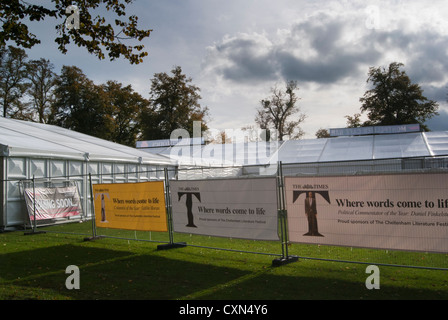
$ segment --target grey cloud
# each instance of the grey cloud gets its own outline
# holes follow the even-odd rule
[[[308,40],[302,38],[304,37],[308,38],[312,44],[312,47],[320,53],[327,54],[333,50],[343,31],[343,25],[339,21],[329,20],[327,15],[323,14],[320,14],[309,20],[294,25],[291,29],[291,40]]]
[[[314,18],[296,25],[292,29],[292,34],[296,33],[306,37],[305,41],[308,40],[311,46],[310,50],[317,52],[313,57],[303,57],[299,54],[293,54],[281,48],[276,56],[283,78],[309,82],[315,82],[327,84],[336,82],[346,77],[358,72],[358,68],[365,63],[372,63],[377,61],[381,54],[369,43],[363,43],[363,45],[349,43],[343,39],[345,33],[350,31],[344,20],[331,17],[325,14],[319,14]]]
[[[447,96],[448,90],[448,86],[446,85],[437,86],[431,85],[422,85],[421,87],[423,90],[423,95],[429,99],[441,102],[442,101],[447,101],[448,95]]]
[[[378,32],[372,35],[372,39],[381,49],[384,52],[395,50],[401,51],[406,57],[405,69],[407,73],[413,81],[418,83],[423,82],[438,82],[445,81],[448,69],[448,38],[430,29],[421,28],[419,31],[408,31],[404,29]]]
[[[226,43],[216,46],[216,50],[219,55],[224,55],[231,63],[220,70],[224,77],[235,81],[258,80],[263,80],[271,78],[275,72],[274,65],[268,49],[268,53],[261,53],[267,50],[266,49],[263,44],[253,39],[241,39],[238,38],[227,41]]]
[[[341,52],[339,54],[331,55],[326,58],[304,59],[291,54],[287,52],[282,52],[277,54],[278,60],[281,70],[281,75],[286,79],[292,79],[307,82],[315,82],[325,84],[334,83],[349,76],[357,75],[360,71],[359,68],[370,61],[371,62],[375,61],[379,58],[379,54],[375,51],[355,53]]]
[[[308,82],[330,83],[335,82],[350,72],[353,67],[345,64],[336,64],[331,60],[326,62],[315,59],[316,60],[311,61],[299,58],[287,52],[282,52],[277,55],[283,78],[287,79],[291,79]]]
[[[448,131],[448,112],[444,110],[439,110],[439,115],[432,118],[426,122],[426,124],[431,131]]]
[[[412,83],[419,83],[424,91],[424,95],[429,99],[437,101],[447,101],[448,69],[448,38],[432,30],[423,28],[418,31],[412,32],[405,30],[394,30],[389,32],[385,31],[376,33],[373,40],[379,46],[386,52],[392,50],[396,50],[400,51],[406,55],[406,61],[397,61],[404,63],[404,69],[411,79]]]
[[[416,41],[414,41],[415,37],[410,34],[406,34],[402,29],[398,29],[394,30],[390,30],[386,31],[377,30],[373,32],[368,35],[369,40],[376,43],[377,45],[381,46],[384,51],[391,48],[399,48],[402,50],[407,50],[411,49],[411,45]]]
[[[408,64],[411,70],[410,75],[415,82],[439,82],[444,81],[446,76],[448,73],[448,54],[447,50],[448,46],[448,39],[445,37],[441,37],[429,32],[428,33],[420,35],[416,38],[419,44],[415,51],[411,53],[412,55],[409,63]]]
[[[368,30],[360,21],[352,17],[336,16],[321,13],[294,25],[285,33],[273,36],[258,35],[266,39],[251,39],[248,35],[235,37],[215,46],[208,58],[209,66],[213,66],[215,59],[227,62],[216,66],[215,71],[226,79],[238,82],[251,82],[259,80],[297,80],[301,82],[314,82],[324,84],[336,83],[348,77],[366,80],[369,67],[395,61],[404,63],[406,72],[414,82],[428,84],[438,82],[436,88],[441,89],[440,83],[445,81],[448,70],[448,39],[433,30],[423,29],[416,31],[408,31],[403,29],[385,30]],[[386,54],[398,52],[397,57],[406,57],[406,61],[402,61],[398,58],[391,61],[383,61]],[[434,91],[439,91],[434,88],[428,87]],[[348,36],[353,35],[353,40]],[[436,94],[440,98],[440,92]]]
[[[414,78],[418,82],[422,81],[429,82],[440,81],[444,80],[446,72],[448,69],[448,38],[440,33],[430,29],[422,27],[416,31],[410,31],[405,29],[401,29],[381,31],[372,34],[372,40],[385,52],[392,50],[397,50],[406,55],[408,74]]]
[[[208,58],[208,62],[213,64],[214,59],[221,61],[224,59],[227,63],[218,65],[215,70],[227,79],[237,81],[272,80],[284,79],[308,82],[329,83],[336,82],[348,76],[354,72],[359,72],[358,68],[364,64],[376,62],[381,55],[372,45],[349,45],[343,38],[344,32],[348,31],[344,21],[321,14],[313,19],[294,25],[285,37],[272,42],[268,39],[264,41],[249,39],[246,34],[243,38],[226,39],[220,44],[215,46]]]

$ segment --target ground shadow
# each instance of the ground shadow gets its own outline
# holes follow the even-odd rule
[[[219,300],[223,299],[246,300],[281,300],[348,299],[354,300],[367,299],[433,299],[444,300],[448,299],[448,289],[434,290],[393,285],[382,281],[380,290],[367,290],[364,283],[366,275],[363,271],[359,278],[343,276],[337,270],[334,266],[331,272],[316,271],[315,277],[299,265],[292,264],[296,273],[289,275],[275,274],[278,269],[268,266],[250,271],[214,265],[206,261],[202,263],[169,258],[148,252],[141,254],[131,252],[71,244],[60,245],[0,255],[0,296],[6,299],[64,299],[89,300],[167,300],[188,299]],[[80,271],[80,289],[68,290],[65,284],[68,276],[65,271],[68,265],[77,265]]]
[[[50,291],[68,299],[90,300],[97,299],[167,300],[184,298],[196,292],[231,281],[248,273],[241,270],[170,259],[150,254],[138,255],[129,252],[72,245],[63,245],[1,255],[2,263],[0,273],[4,285]],[[67,290],[65,282],[69,274],[64,273],[68,265],[77,265],[80,272],[80,289]]]
[[[247,277],[247,281],[242,281],[233,286],[222,287],[221,290],[202,296],[201,299],[220,299],[231,296],[238,300],[346,300],[444,300],[448,299],[448,291],[446,288],[438,291],[420,288],[412,288],[387,284],[382,284],[378,290],[374,289],[370,290],[366,288],[364,279],[357,281],[343,280],[340,278],[327,277],[320,275],[315,277],[303,276],[299,275],[293,276],[274,275],[268,272],[262,273],[255,277]]]

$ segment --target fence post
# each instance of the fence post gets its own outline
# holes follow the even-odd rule
[[[173,227],[172,210],[171,199],[171,195],[169,181],[168,169],[165,166],[164,170],[165,190],[165,197],[166,209],[168,229],[169,239],[169,243],[167,244],[162,244],[157,246],[157,250],[163,250],[175,248],[185,247],[187,243],[183,242],[174,243]]]
[[[165,199],[166,206],[167,222],[168,226],[169,242],[171,244],[173,244],[173,235],[172,214],[172,210],[171,203],[170,190],[169,179],[168,175],[167,168],[164,168],[165,191],[165,195],[166,201]]]
[[[280,266],[289,263],[293,262],[298,261],[298,256],[290,256],[288,250],[288,242],[287,219],[287,213],[285,200],[284,179],[283,180],[282,162],[280,161],[278,162],[277,177],[277,183],[278,205],[278,209],[280,229],[281,240],[282,248],[282,257],[278,259],[274,259],[272,262],[273,266]]]
[[[33,232],[37,231],[36,230],[36,200],[35,183],[35,177],[33,174],[32,184],[33,182]]]
[[[92,237],[88,237],[84,238],[84,241],[88,241],[104,238],[104,236],[98,236],[96,232],[96,220],[95,213],[94,198],[93,187],[92,182],[91,173],[89,173],[89,180],[91,200],[91,210],[92,230]]]
[[[35,182],[35,178],[34,174],[32,179],[33,189],[33,222],[32,231],[30,232],[25,232],[24,235],[31,235],[35,234],[46,233],[45,231],[41,231],[37,232],[36,213],[36,201]]]

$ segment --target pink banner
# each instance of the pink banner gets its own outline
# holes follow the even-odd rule
[[[82,212],[82,208],[79,193],[77,187],[73,186],[68,187],[44,188],[43,187],[35,188],[35,197],[33,194],[33,188],[28,188],[24,191],[28,212],[31,220],[34,221],[34,215],[37,220],[60,218],[80,215]]]

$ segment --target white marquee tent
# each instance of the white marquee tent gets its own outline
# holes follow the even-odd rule
[[[0,117],[0,148],[2,181],[1,185],[2,193],[2,203],[0,211],[0,230],[12,226],[23,225],[28,222],[27,214],[22,193],[20,189],[23,182],[35,178],[36,183],[50,185],[74,183],[78,186],[83,206],[85,217],[90,215],[89,192],[89,173],[94,183],[129,182],[137,182],[152,179],[160,179],[164,177],[163,168],[176,166],[169,158],[160,155],[150,154],[146,152],[55,126],[16,120]]]
[[[395,172],[407,169],[419,170],[448,168],[448,130],[440,132],[420,132],[356,136],[345,136],[319,139],[289,140],[281,142],[256,142],[229,144],[216,144],[189,146],[173,146],[154,148],[142,148],[141,150],[150,153],[169,157],[177,162],[180,169],[197,166],[202,167],[202,172],[196,170],[198,178],[206,177],[204,171],[208,167],[222,167],[212,171],[221,175],[270,174],[275,174],[277,168],[276,164],[280,161],[284,164],[288,174],[354,174],[362,172],[381,172],[386,171]],[[192,171],[188,173],[188,178],[194,178]],[[228,166],[235,166],[231,171]]]

